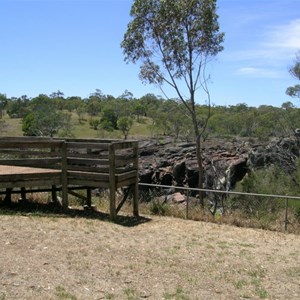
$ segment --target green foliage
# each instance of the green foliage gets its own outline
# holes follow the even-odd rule
[[[12,118],[23,118],[28,112],[28,107],[29,101],[30,101],[26,95],[24,95],[19,98],[15,99],[11,99],[7,104],[7,111],[8,115]]]
[[[190,63],[197,65],[201,53],[204,55],[215,55],[224,48],[219,45],[223,42],[224,34],[219,32],[216,11],[216,1],[212,0],[196,1],[165,0],[167,1],[135,0],[131,9],[131,15],[134,19],[128,24],[128,28],[121,45],[124,50],[126,60],[134,62],[134,63],[141,59],[142,63],[140,77],[151,83],[160,83],[167,80],[161,70],[161,65],[165,69],[169,71],[174,79],[188,76],[191,71]],[[161,59],[160,64],[155,62],[159,53]]]
[[[84,114],[86,113],[86,105],[83,103],[79,104],[76,107],[76,112],[78,116],[79,123],[82,123],[84,118]]]
[[[7,98],[5,94],[1,94],[0,92],[0,120],[3,116],[3,111],[5,108],[7,104]]]
[[[149,207],[151,214],[155,215],[159,215],[164,216],[167,214],[169,208],[167,203],[160,201],[160,199],[158,199],[150,202],[150,207]]]
[[[69,114],[57,110],[57,102],[53,102],[51,99],[44,95],[41,95],[31,100],[29,107],[30,111],[23,119],[23,124],[22,128],[24,135],[31,136],[48,136],[52,137],[58,133],[59,129],[62,129],[65,136],[70,136],[71,134],[70,122],[71,118]]]
[[[300,207],[299,207],[295,209],[295,216],[298,222],[300,222]]]
[[[116,130],[118,128],[117,126],[118,118],[115,111],[111,108],[106,108],[103,110],[103,114],[100,121],[100,124],[103,129],[110,131]]]
[[[100,125],[100,120],[98,119],[91,119],[89,122],[90,127],[94,130],[98,130],[98,129]]]
[[[35,119],[34,115],[31,113],[30,113],[26,115],[26,116],[23,120],[22,130],[24,134],[24,135],[29,136],[35,136],[35,129],[33,124]]]
[[[300,80],[300,50],[296,55],[296,59],[293,66],[289,69],[291,75],[298,80]],[[288,95],[292,97],[295,97],[300,98],[300,84],[297,84],[293,86],[287,88],[286,93]]]
[[[133,124],[133,120],[131,118],[124,116],[119,119],[118,118],[117,125],[119,130],[121,130],[124,136],[124,139],[127,139],[129,132]]]
[[[192,119],[186,112],[185,105],[177,99],[166,100],[151,94],[147,94],[138,99],[134,98],[115,98],[109,95],[102,95],[94,94],[87,99],[74,96],[67,98],[51,98],[46,95],[42,94],[30,100],[26,95],[16,98],[6,98],[7,102],[3,111],[3,120],[5,120],[5,134],[17,136],[22,134],[19,129],[22,123],[24,135],[29,135],[90,136],[121,137],[121,131],[125,135],[128,126],[120,127],[118,120],[124,117],[131,119],[130,129],[131,135],[147,136],[151,135],[156,137],[167,136],[173,137],[175,142],[182,140],[189,141],[194,140],[194,128]],[[199,127],[204,127],[209,113],[211,117],[208,122],[205,133],[202,132],[202,137],[210,136],[217,137],[242,137],[257,138],[264,141],[272,137],[284,137],[297,135],[300,127],[300,109],[290,102],[284,102],[280,108],[264,105],[257,107],[250,107],[243,103],[232,106],[220,106],[212,107],[195,104],[195,111]],[[90,109],[98,105],[99,109],[93,113],[87,112],[88,104]],[[93,118],[92,114],[97,115]],[[18,120],[22,118],[22,122]]]
[[[100,100],[97,97],[93,96],[91,97],[90,97],[86,105],[86,109],[87,113],[91,116],[95,116],[99,114],[100,113],[102,108],[102,104]]]
[[[267,169],[256,170],[256,171],[249,174],[240,182],[235,187],[234,191],[238,192],[251,193],[275,195],[296,195],[300,192],[299,185],[295,186],[294,182],[297,175],[293,173],[293,177],[285,173],[280,169],[274,166]],[[244,213],[259,218],[257,219],[265,218],[269,218],[269,221],[274,218],[279,211],[284,205],[284,199],[280,199],[256,196],[240,195],[237,195],[229,197],[232,208],[237,208],[243,210]]]
[[[205,75],[205,67],[210,57],[215,56],[224,49],[221,45],[224,39],[224,33],[219,32],[218,16],[216,12],[216,0],[194,0],[190,1],[174,0],[155,1],[149,0],[134,0],[130,13],[132,18],[128,26],[121,45],[124,51],[126,61],[135,63],[140,61],[140,79],[146,83],[158,85],[162,88],[162,84],[168,84],[176,93],[183,105],[185,112],[192,121],[194,137],[196,141],[198,166],[200,174],[199,178],[200,188],[203,184],[203,173],[200,140],[205,131],[209,114],[204,118],[198,118],[196,111],[196,94],[200,88],[210,100],[210,96],[207,86],[207,79]],[[159,118],[156,122],[163,131],[165,135],[169,128],[164,112],[160,112]],[[176,138],[178,134],[178,128],[173,126]]]

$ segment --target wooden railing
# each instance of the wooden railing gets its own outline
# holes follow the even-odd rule
[[[0,171],[0,188],[12,189],[18,187],[22,187],[24,194],[25,187],[34,186],[40,190],[41,187],[48,186],[54,186],[62,191],[62,205],[65,210],[68,206],[68,193],[75,194],[74,189],[83,188],[87,190],[87,201],[90,205],[90,188],[106,188],[110,190],[110,216],[113,221],[125,200],[122,200],[117,208],[115,195],[117,188],[126,186],[134,189],[133,210],[134,215],[138,215],[138,143],[135,141],[125,141],[93,139],[56,139],[29,137],[6,137],[0,139],[0,165],[10,167],[22,167],[18,169],[12,169],[9,174]],[[30,171],[24,167],[31,168]]]

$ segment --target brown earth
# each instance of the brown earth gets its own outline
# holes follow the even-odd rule
[[[75,218],[58,216],[49,216],[41,217],[30,215],[0,215],[0,300],[15,299],[183,299],[300,299],[300,236],[296,235],[200,222],[164,217],[150,217],[139,224],[135,223],[113,224],[103,220],[80,217]]]

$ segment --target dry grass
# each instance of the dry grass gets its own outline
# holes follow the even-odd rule
[[[102,215],[96,212],[89,214],[81,214],[76,217],[58,215],[36,216],[32,214],[18,215],[0,215],[0,242],[1,246],[0,265],[0,299],[222,299],[300,299],[300,236],[275,232],[184,220],[166,217],[153,217],[138,219],[119,217],[119,224],[113,224],[104,220]]]

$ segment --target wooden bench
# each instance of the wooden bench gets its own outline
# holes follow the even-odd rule
[[[88,205],[91,205],[91,189],[96,188],[107,188],[110,192],[110,219],[115,220],[117,214],[126,200],[129,192],[130,187],[133,191],[133,214],[138,217],[138,143],[135,141],[127,141],[92,139],[56,139],[29,137],[5,137],[0,139],[0,188],[5,189],[6,197],[8,200],[13,189],[19,188],[22,196],[26,193],[26,188],[31,188],[31,191],[46,191],[51,190],[54,200],[59,189],[62,193],[62,205],[65,210],[68,208],[68,193],[82,198],[82,196],[75,191],[79,189],[86,189],[87,193],[86,201]],[[116,207],[116,190],[122,187],[128,187],[128,191],[121,202]]]

